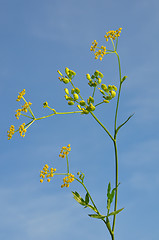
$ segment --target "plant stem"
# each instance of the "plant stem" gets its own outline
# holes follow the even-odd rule
[[[114,139],[109,132],[105,127],[98,119],[92,112],[90,112],[91,114],[94,118],[102,127],[107,133],[109,136],[113,141],[114,143]]]

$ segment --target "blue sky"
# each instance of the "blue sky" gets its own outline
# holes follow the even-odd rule
[[[59,111],[67,111],[77,109],[68,105],[64,97],[64,86],[58,79],[57,69],[60,69],[63,73],[66,66],[75,71],[77,75],[74,82],[80,89],[85,99],[89,96],[91,92],[85,76],[86,72],[92,74],[96,69],[102,72],[106,83],[118,85],[118,67],[115,55],[106,55],[101,62],[95,60],[89,49],[92,41],[96,39],[100,44],[105,44],[104,36],[106,31],[113,29],[123,28],[119,41],[118,50],[121,60],[122,76],[127,75],[128,79],[123,86],[120,102],[118,124],[122,122],[131,114],[135,112],[134,116],[120,132],[118,137],[119,159],[119,182],[120,180],[118,208],[126,207],[124,211],[117,216],[116,229],[116,239],[121,240],[152,240],[157,239],[159,232],[157,225],[159,177],[159,143],[158,132],[159,110],[158,106],[159,100],[158,90],[159,86],[158,75],[158,45],[159,3],[155,0],[122,1],[92,0],[69,0],[39,1],[0,0],[0,53],[0,71],[1,85],[0,90],[1,112],[0,136],[1,140],[0,163],[0,216],[0,238],[8,240],[40,240],[45,239],[49,240],[53,238],[57,240],[74,238],[78,239],[110,239],[104,225],[99,221],[92,219],[86,215],[92,212],[82,208],[72,197],[71,191],[77,191],[84,195],[84,191],[77,183],[73,182],[69,189],[61,189],[62,177],[57,177],[50,183],[39,184],[39,172],[45,163],[57,168],[59,172],[64,171],[66,162],[58,157],[61,147],[70,143],[72,148],[69,158],[71,171],[75,173],[80,170],[86,174],[86,184],[101,212],[106,211],[106,187],[110,180],[114,185],[114,155],[112,143],[100,127],[91,116],[73,115],[62,116],[58,115],[48,119],[35,122],[28,130],[26,135],[23,139],[16,133],[9,142],[6,133],[12,123],[17,127],[27,120],[22,118],[18,121],[15,117],[15,111],[20,106],[16,99],[19,91],[26,89],[26,99],[32,103],[32,109],[37,117],[43,116],[50,112],[43,108],[43,102],[48,101],[49,105]],[[102,105],[96,110],[96,114],[104,125],[112,132],[116,98],[108,105]]]

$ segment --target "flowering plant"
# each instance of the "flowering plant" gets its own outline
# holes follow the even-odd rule
[[[62,83],[67,84],[71,86],[71,88],[65,88],[65,98],[69,106],[77,105],[78,110],[67,112],[58,112],[54,109],[49,106],[48,102],[44,102],[43,107],[51,110],[51,114],[42,117],[36,118],[31,108],[32,103],[27,101],[24,97],[25,93],[25,89],[19,93],[17,100],[18,101],[24,100],[24,104],[17,110],[15,115],[18,120],[22,116],[31,120],[26,124],[22,123],[16,131],[13,124],[8,132],[8,139],[10,140],[15,132],[19,132],[20,136],[24,137],[28,128],[35,122],[38,120],[44,119],[55,115],[70,114],[79,113],[83,115],[90,114],[103,129],[107,135],[108,135],[114,146],[115,158],[115,185],[112,190],[110,181],[108,184],[107,191],[106,215],[100,212],[95,203],[90,193],[85,185],[84,179],[86,175],[82,172],[77,172],[77,176],[75,178],[75,174],[70,173],[69,166],[69,160],[68,155],[71,150],[70,144],[62,147],[59,157],[66,158],[67,168],[65,173],[56,172],[56,168],[50,167],[46,164],[40,172],[40,182],[42,183],[46,178],[49,183],[53,177],[59,175],[63,175],[63,182],[61,188],[65,187],[68,188],[70,184],[75,180],[82,185],[85,190],[85,196],[83,199],[77,191],[72,192],[74,199],[81,205],[85,208],[89,208],[94,212],[88,217],[99,219],[103,221],[110,234],[112,240],[116,239],[114,233],[115,231],[116,215],[124,209],[117,209],[118,191],[119,184],[118,177],[118,161],[117,140],[117,136],[118,132],[128,121],[133,115],[131,115],[121,124],[117,126],[117,122],[119,102],[122,85],[128,76],[122,76],[121,72],[120,59],[117,51],[118,41],[122,28],[115,31],[111,30],[105,34],[106,43],[110,39],[113,49],[109,50],[104,46],[98,46],[98,42],[94,40],[90,49],[94,53],[95,59],[102,61],[103,55],[114,54],[117,56],[119,69],[119,85],[118,89],[113,85],[106,85],[103,81],[104,76],[101,72],[97,70],[92,74],[87,73],[86,76],[89,86],[92,90],[92,94],[91,94],[86,101],[82,96],[80,89],[75,86],[73,82],[76,75],[74,71],[66,67],[65,70],[65,74],[63,74],[58,69],[59,79]],[[102,104],[107,104],[117,96],[116,105],[114,120],[114,132],[112,135],[105,126],[101,122],[94,113],[97,107]],[[101,100],[96,103],[95,100],[95,93],[98,91],[101,95]],[[111,208],[114,203],[114,209]]]

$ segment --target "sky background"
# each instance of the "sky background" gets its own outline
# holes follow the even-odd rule
[[[114,149],[110,139],[90,115],[83,116],[79,114],[56,116],[35,122],[28,130],[24,139],[17,132],[9,142],[7,138],[7,131],[12,123],[17,128],[23,122],[27,123],[27,119],[22,117],[18,121],[15,117],[15,111],[21,106],[16,100],[19,91],[26,89],[26,99],[32,103],[32,110],[37,118],[52,113],[48,110],[43,108],[43,104],[46,100],[51,107],[60,112],[77,110],[75,106],[68,106],[64,96],[65,85],[58,80],[58,69],[63,73],[66,66],[76,72],[74,83],[81,91],[82,96],[86,99],[92,92],[85,77],[86,73],[93,74],[96,69],[104,74],[103,83],[119,85],[119,80],[117,59],[115,55],[106,55],[101,62],[96,60],[90,50],[91,42],[95,39],[102,45],[106,45],[110,50],[111,42],[106,43],[104,38],[105,32],[114,29],[123,28],[119,41],[118,50],[121,59],[122,77],[127,74],[128,78],[123,85],[120,102],[118,124],[122,123],[131,114],[135,112],[134,116],[120,131],[118,137],[119,163],[119,189],[118,208],[126,207],[117,217],[116,226],[116,240],[156,240],[159,233],[158,225],[159,173],[159,139],[158,135],[159,109],[159,96],[158,92],[159,86],[158,75],[159,3],[155,0],[114,1],[102,0],[44,0],[29,0],[25,1],[15,0],[0,0],[0,94],[1,109],[0,138],[1,143],[0,162],[0,239],[11,240],[74,239],[111,239],[104,224],[99,220],[88,218],[92,210],[84,209],[73,199],[71,191],[78,191],[83,197],[85,193],[81,186],[74,181],[69,188],[61,189],[62,177],[56,177],[49,183],[40,183],[39,172],[46,163],[50,166],[56,167],[58,172],[65,171],[66,163],[64,159],[58,157],[61,147],[70,143],[72,149],[69,155],[70,163],[70,171],[75,174],[79,170],[85,173],[85,182],[92,195],[95,202],[102,214],[106,212],[106,190],[109,180],[114,186]],[[108,104],[99,106],[95,113],[106,127],[113,133],[114,114],[116,99],[114,99]]]

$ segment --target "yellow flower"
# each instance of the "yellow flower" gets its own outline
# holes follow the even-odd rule
[[[21,126],[20,124],[19,130],[20,136],[24,137],[26,132],[25,125],[25,124],[24,122]]]
[[[69,183],[73,182],[74,180],[74,175],[70,173],[69,172],[68,177],[67,175],[64,179],[63,177],[63,185],[62,183],[61,188],[65,187],[69,187]]]
[[[106,39],[107,42],[109,38],[113,39],[114,41],[118,36],[119,38],[122,28],[118,28],[120,29],[113,31],[115,30],[111,30],[105,33],[107,34],[104,36]]]
[[[66,148],[66,146],[62,147],[61,151],[60,152],[59,157],[64,158],[65,158],[66,154],[67,156],[68,154],[71,150],[70,144],[68,144]]]
[[[8,140],[10,140],[15,132],[14,124],[13,126],[12,124],[10,128],[8,132],[7,130],[8,136]]]
[[[18,98],[17,96],[17,101],[20,101],[21,99],[25,94],[25,89],[23,89],[23,91],[19,93]]]

